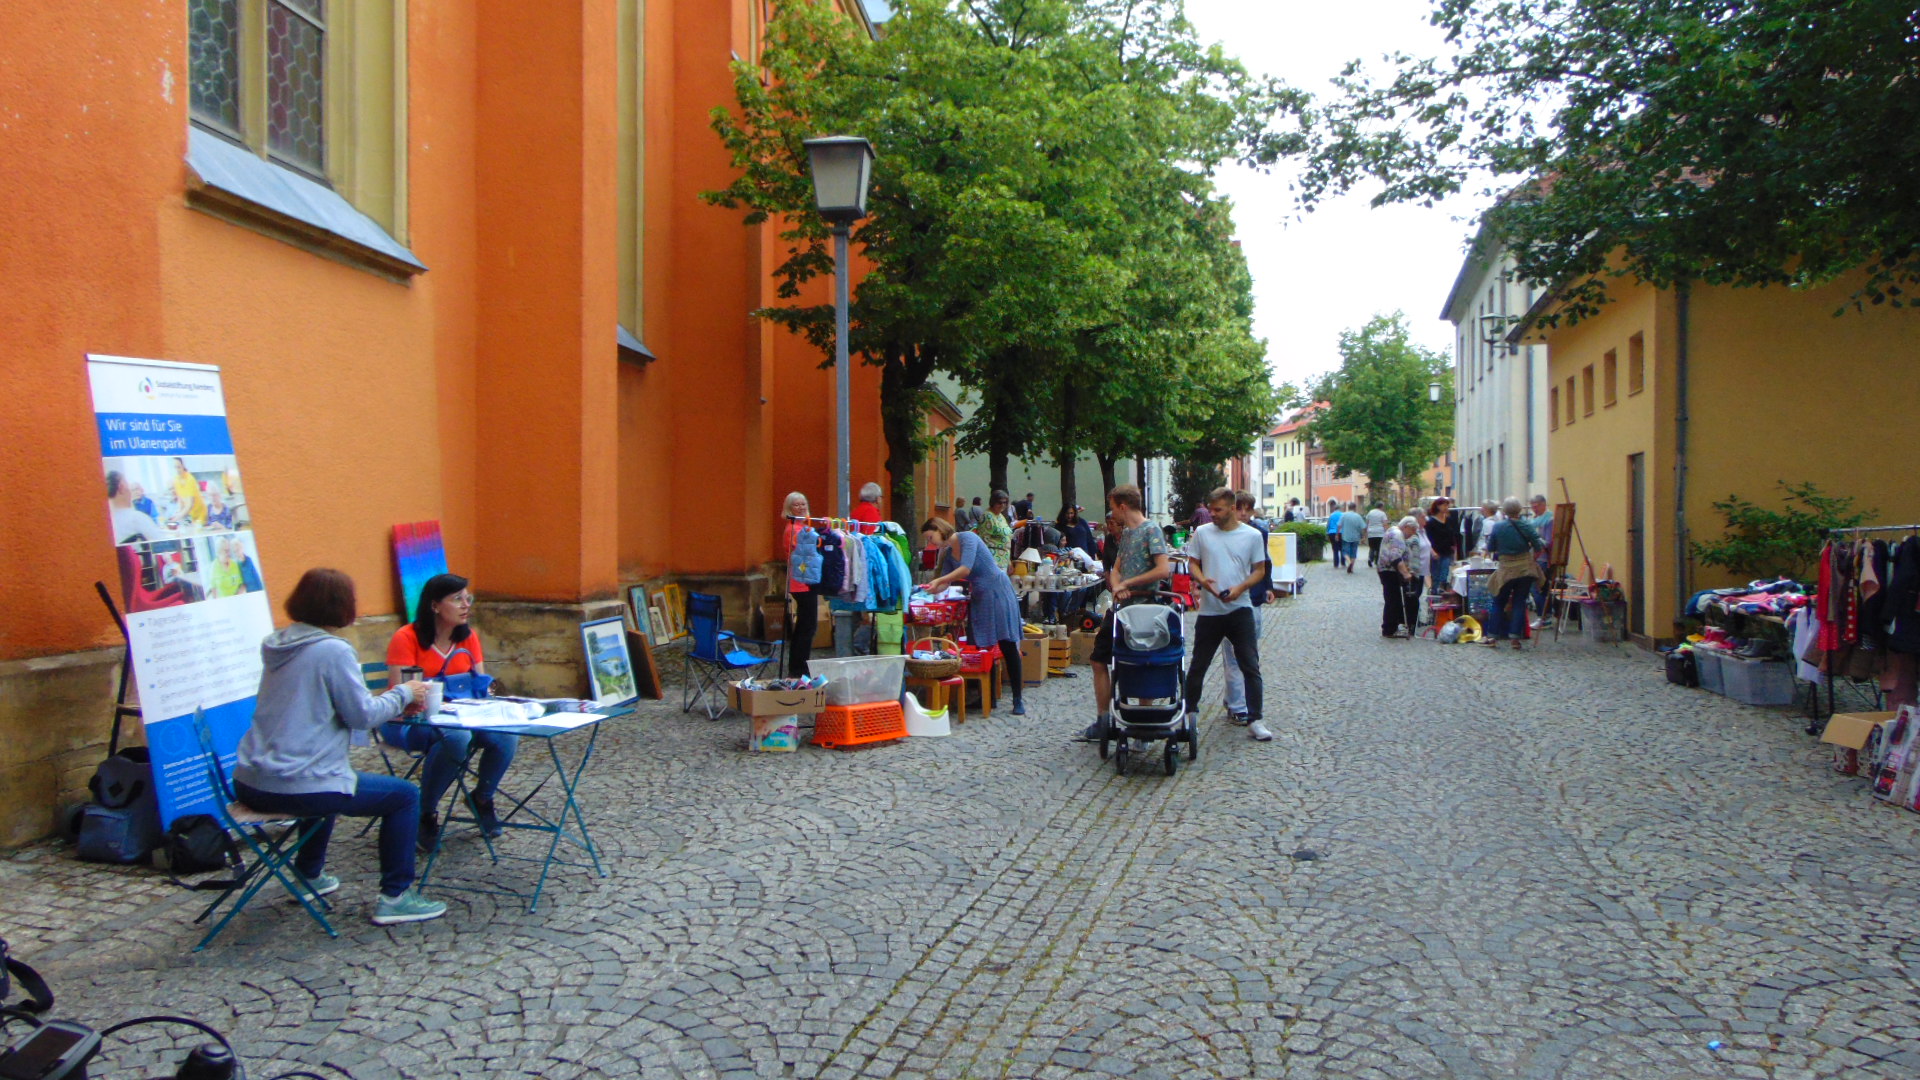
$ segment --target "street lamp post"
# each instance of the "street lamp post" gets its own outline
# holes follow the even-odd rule
[[[857,136],[831,136],[805,140],[815,192],[816,210],[832,227],[835,252],[835,407],[837,451],[835,501],[837,517],[848,517],[851,509],[850,466],[849,244],[851,224],[866,215],[866,200],[874,155],[870,142]]]

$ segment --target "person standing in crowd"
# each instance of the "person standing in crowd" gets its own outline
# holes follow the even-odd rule
[[[1550,628],[1553,624],[1553,617],[1549,607],[1549,591],[1553,584],[1550,578],[1548,560],[1554,540],[1554,516],[1543,493],[1531,496],[1531,517],[1529,522],[1538,534],[1542,545],[1536,559],[1541,569],[1541,576],[1536,586],[1534,597],[1535,608],[1541,614],[1532,627],[1537,630]]]
[[[972,507],[964,496],[956,498],[952,515],[952,523],[956,531],[971,531],[974,521],[974,512]]]
[[[1341,516],[1340,527],[1340,537],[1344,552],[1346,572],[1350,574],[1354,571],[1360,541],[1365,537],[1368,521],[1358,512],[1356,503],[1348,502]],[[1377,551],[1377,542],[1370,549]]]
[[[1013,503],[1014,517],[1015,522],[1031,520],[1034,516],[1035,493],[1027,492],[1023,499]]]
[[[1480,513],[1472,528],[1473,535],[1469,545],[1469,550],[1476,554],[1484,555],[1488,554],[1488,546],[1492,529],[1500,520],[1500,505],[1491,499],[1481,503]]]
[[[1416,528],[1413,536],[1408,539],[1409,547],[1418,587],[1416,591],[1424,593],[1431,573],[1432,563],[1432,550],[1425,530],[1429,519],[1426,511],[1415,506],[1406,516],[1414,518]]]
[[[517,736],[492,731],[437,727],[429,724],[392,722],[381,728],[383,740],[396,748],[424,755],[420,770],[422,800],[419,837],[422,848],[430,848],[439,832],[437,809],[442,798],[468,760],[470,747],[480,753],[471,799],[475,820],[484,836],[494,838],[505,832],[495,813],[494,795],[517,750]],[[486,674],[481,640],[470,624],[474,601],[467,578],[448,573],[434,576],[422,586],[413,623],[401,625],[390,640],[386,657],[390,681],[398,682],[403,669],[419,668],[429,680],[468,673]]]
[[[337,634],[357,620],[353,580],[338,570],[315,568],[303,575],[283,606],[292,623],[268,636],[262,644],[263,671],[250,727],[238,747],[232,778],[239,803],[256,812],[321,818],[295,857],[295,868],[314,897],[327,896],[342,887],[338,877],[323,872],[335,816],[379,817],[380,894],[370,920],[377,926],[435,919],[446,913],[446,903],[422,898],[413,887],[420,791],[413,783],[396,777],[354,771],[348,758],[351,733],[375,728],[425,700],[426,686],[420,679],[396,683],[376,697],[367,690],[355,649]]]
[[[1332,549],[1334,569],[1339,570],[1346,561],[1344,541],[1342,537],[1341,523],[1343,515],[1342,511],[1336,506],[1329,513],[1326,529],[1329,545]]]
[[[961,580],[967,582],[970,639],[977,644],[997,642],[1008,669],[1014,702],[1012,713],[1017,716],[1025,714],[1023,695],[1024,680],[1019,645],[1023,630],[1017,598],[1010,580],[1002,567],[997,564],[979,533],[955,533],[949,540],[941,575],[917,588],[936,594]],[[1004,499],[1004,493],[996,493],[996,500]]]
[[[1172,576],[1170,550],[1162,530],[1144,516],[1144,498],[1137,485],[1118,485],[1108,494],[1109,515],[1108,538],[1108,585],[1113,595],[1114,609],[1152,600],[1150,588]],[[1100,625],[1090,659],[1096,703],[1096,720],[1076,737],[1083,742],[1098,742],[1111,722],[1112,685],[1109,667],[1113,653],[1114,614],[1111,610]]]
[[[1517,498],[1508,498],[1502,508],[1503,516],[1487,533],[1487,550],[1497,559],[1498,566],[1488,587],[1495,597],[1486,643],[1491,645],[1510,637],[1514,649],[1520,649],[1525,635],[1528,602],[1536,583],[1544,576],[1534,555],[1545,547],[1538,534],[1522,517],[1522,505]]]
[[[1196,530],[1205,525],[1213,522],[1213,516],[1210,506],[1204,503],[1195,508],[1190,518],[1189,525],[1190,530]]]
[[[857,502],[850,512],[853,520],[869,524],[877,524],[884,519],[880,505],[883,493],[881,486],[874,482],[868,482],[859,489]],[[877,531],[869,528],[861,530],[867,534]]]
[[[1263,629],[1263,607],[1267,603],[1272,586],[1271,550],[1269,545],[1270,531],[1266,523],[1253,516],[1255,500],[1250,492],[1241,491],[1235,494],[1235,513],[1242,525],[1256,529],[1260,534],[1261,550],[1263,554],[1263,571],[1259,580],[1246,594],[1251,606],[1255,639],[1259,639]],[[1245,682],[1231,641],[1224,646],[1228,651],[1224,661],[1225,703],[1230,721],[1240,725],[1250,725]]]
[[[804,544],[809,548],[817,550],[812,526],[806,519],[810,517],[809,499],[802,492],[794,491],[787,496],[783,505],[783,529],[780,549],[788,565],[788,597],[792,613],[786,648],[788,677],[805,677],[818,625],[818,595],[803,577],[811,577],[813,583],[818,583],[819,561],[795,560],[795,547]]]
[[[1456,558],[1459,541],[1458,524],[1453,518],[1450,499],[1443,496],[1435,499],[1431,506],[1425,529],[1432,558],[1429,592],[1438,596],[1450,587],[1451,568]]]
[[[1265,574],[1266,558],[1259,531],[1239,520],[1235,507],[1235,492],[1222,486],[1208,496],[1212,520],[1196,529],[1186,545],[1194,588],[1198,601],[1192,660],[1185,686],[1186,709],[1196,716],[1207,671],[1223,642],[1231,644],[1231,655],[1244,679],[1249,738],[1264,742],[1273,738],[1262,717],[1263,687],[1259,666],[1258,640],[1250,592]]]
[[[1382,538],[1378,562],[1375,566],[1382,586],[1383,607],[1382,616],[1382,637],[1396,638],[1403,624],[1411,634],[1415,624],[1407,607],[1409,586],[1415,579],[1412,550],[1408,543],[1418,527],[1411,516],[1403,518],[1395,527],[1388,529]]]
[[[1097,555],[1091,526],[1081,516],[1079,506],[1070,506],[1063,509],[1057,524],[1065,547],[1079,549],[1091,556]]]
[[[1011,559],[1012,526],[1008,518],[1009,496],[1005,491],[996,490],[991,493],[986,515],[975,531],[985,543],[996,565],[1004,572],[1009,566]]]
[[[1369,548],[1369,567],[1377,567],[1380,547],[1388,530],[1387,526],[1388,518],[1386,513],[1380,506],[1374,506],[1365,516],[1366,532]],[[1349,509],[1353,509],[1353,504],[1349,504]]]

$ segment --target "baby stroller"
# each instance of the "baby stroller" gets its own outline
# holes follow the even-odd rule
[[[1167,603],[1138,604],[1118,610],[1115,615],[1111,672],[1113,692],[1112,722],[1099,743],[1103,761],[1112,753],[1117,773],[1125,775],[1133,755],[1149,753],[1153,742],[1161,742],[1165,774],[1175,775],[1181,743],[1185,744],[1189,762],[1198,758],[1197,722],[1184,706],[1185,659],[1183,623],[1178,609],[1164,592],[1156,594]]]

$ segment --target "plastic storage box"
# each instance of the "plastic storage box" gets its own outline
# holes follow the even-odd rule
[[[1784,662],[1752,659],[1728,654],[1721,659],[1721,668],[1725,696],[1749,705],[1789,705],[1795,701],[1795,687],[1790,665]]]
[[[1725,694],[1722,660],[1726,655],[1722,650],[1703,648],[1697,648],[1693,651],[1697,666],[1700,688],[1721,694]]]
[[[898,703],[904,687],[906,657],[902,655],[853,657],[809,660],[809,674],[824,677],[829,681],[826,687],[827,704],[831,706],[849,706],[885,702]]]
[[[1623,601],[1603,601],[1589,598],[1580,600],[1580,615],[1583,633],[1587,640],[1598,642],[1620,642],[1625,640],[1627,617],[1627,604]]]

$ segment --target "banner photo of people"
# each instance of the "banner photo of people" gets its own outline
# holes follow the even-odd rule
[[[88,371],[101,449],[106,514],[118,566],[117,600],[126,616],[133,666],[164,826],[182,814],[210,812],[213,797],[193,716],[202,712],[217,751],[230,765],[239,741],[249,727],[261,673],[260,641],[274,629],[248,504],[228,429],[219,370],[215,367],[89,354]]]

